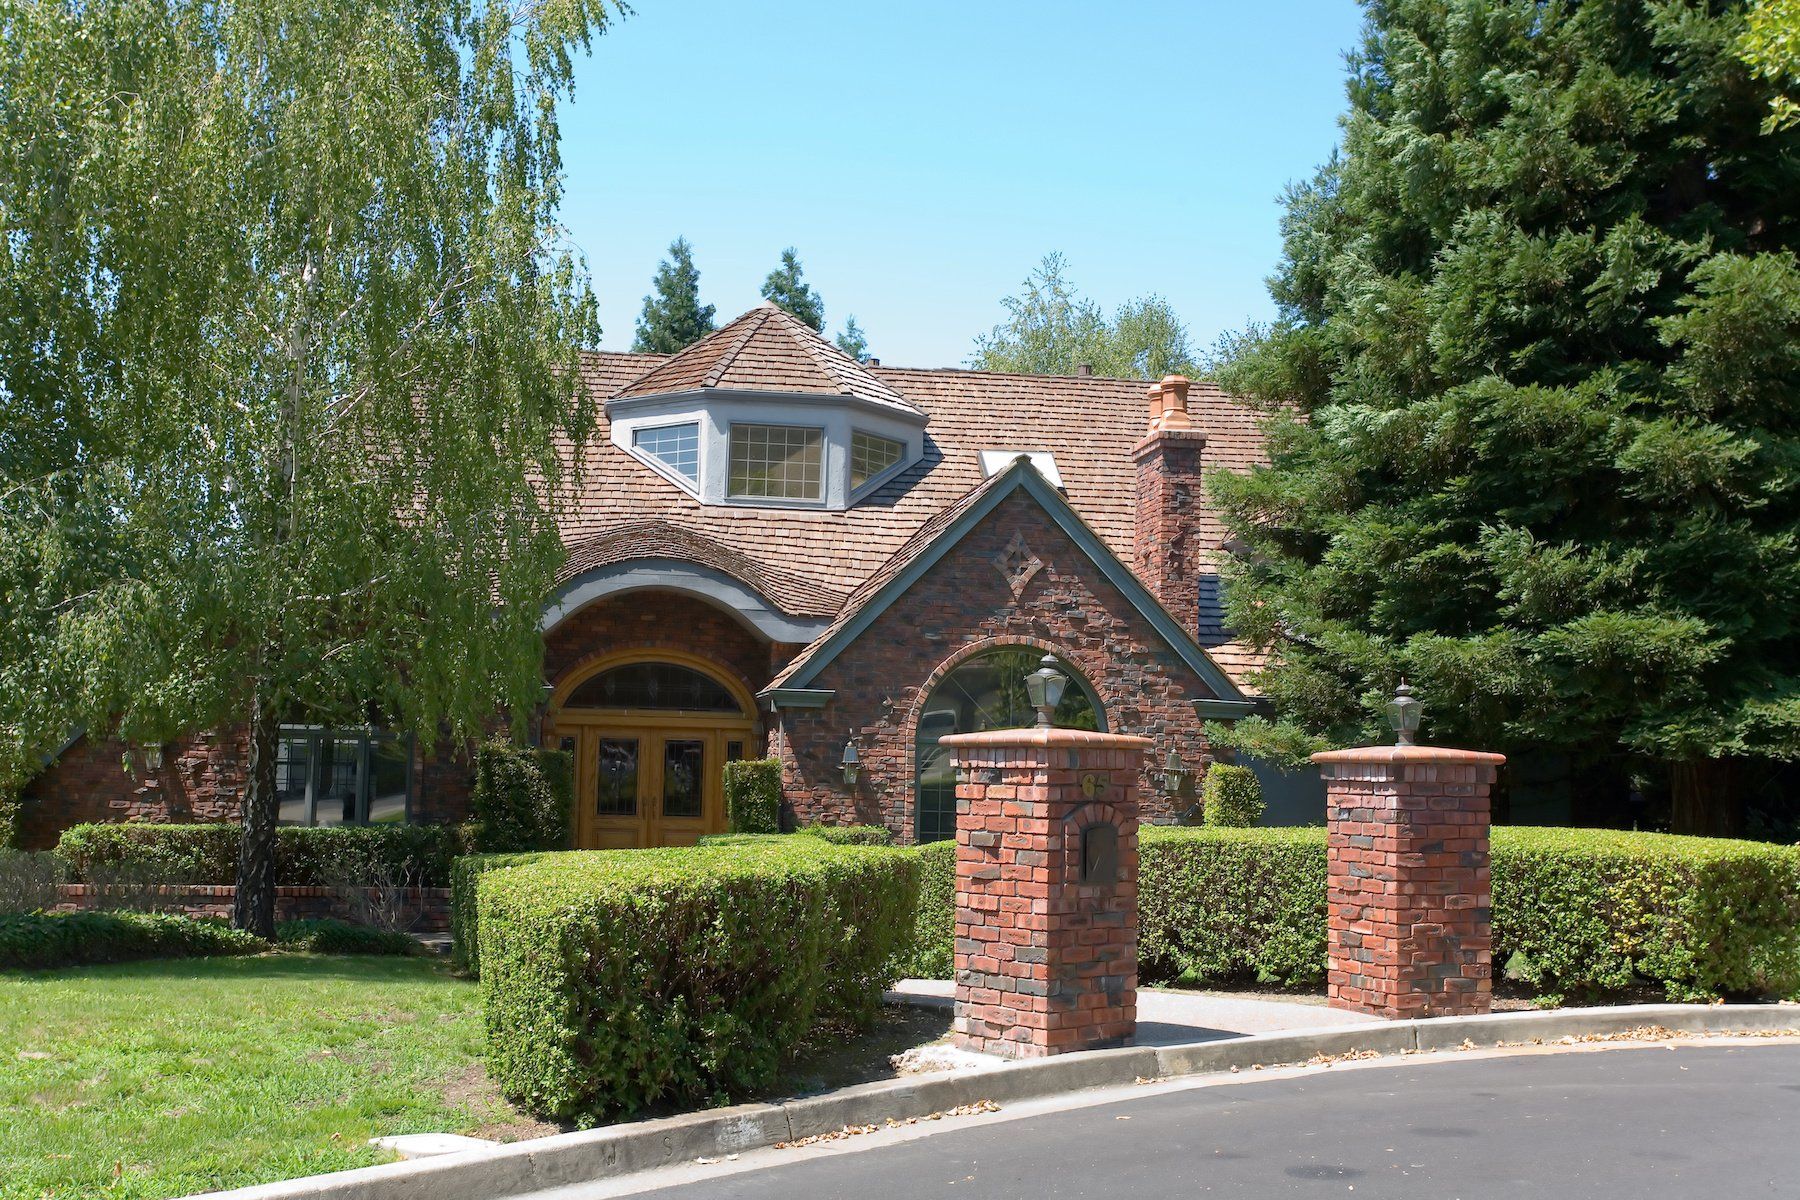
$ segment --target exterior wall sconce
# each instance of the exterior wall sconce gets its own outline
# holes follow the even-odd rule
[[[1396,691],[1395,698],[1385,706],[1387,719],[1397,736],[1397,745],[1408,746],[1415,744],[1415,735],[1420,726],[1423,705],[1412,696],[1412,689],[1402,680]]]
[[[846,741],[841,760],[844,782],[847,788],[855,789],[860,773],[860,755],[852,734]]]
[[[1057,668],[1057,661],[1054,655],[1046,654],[1041,661],[1040,669],[1026,676],[1025,681],[1030,703],[1037,711],[1037,728],[1049,728],[1053,727],[1053,714],[1062,699],[1068,680]]]
[[[1183,767],[1176,746],[1171,742],[1165,762],[1161,781],[1164,793],[1172,798],[1184,795],[1192,773]]]
[[[162,771],[164,763],[164,745],[159,742],[144,747],[142,753],[147,772],[153,775]]]

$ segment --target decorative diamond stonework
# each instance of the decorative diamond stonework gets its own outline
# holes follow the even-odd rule
[[[1029,548],[1020,531],[1015,531],[1006,549],[992,560],[996,568],[1007,582],[1016,602],[1034,575],[1043,568],[1044,564]]]

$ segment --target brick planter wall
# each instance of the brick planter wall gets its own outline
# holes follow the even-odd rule
[[[1329,995],[1332,1006],[1394,1018],[1488,1013],[1491,1009],[1491,890],[1489,844],[1489,795],[1502,755],[1424,746],[1354,748],[1315,755],[1327,786]]]
[[[958,811],[955,1030],[959,1046],[1019,1059],[1127,1043],[1135,1034],[1137,973],[1138,773],[1151,742],[1144,738],[1055,729],[1027,729],[959,735],[944,739],[956,755]]]
[[[144,888],[154,903],[138,906],[194,917],[230,918],[236,890],[234,885],[160,885]],[[341,920],[353,920],[352,906],[341,900],[333,889],[320,887],[278,886],[276,890],[276,919],[280,921],[334,917]],[[450,888],[408,888],[407,909],[421,913],[412,933],[441,933],[449,930]],[[62,910],[87,910],[117,907],[108,897],[118,889],[88,884],[69,884],[61,886]]]

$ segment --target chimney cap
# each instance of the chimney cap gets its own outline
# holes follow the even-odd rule
[[[880,367],[881,361],[878,357],[872,356],[868,356],[863,359],[863,365],[871,367]]]
[[[1075,374],[1079,377],[1092,377],[1094,374],[1094,368],[1092,363],[1083,362],[1076,365]]]

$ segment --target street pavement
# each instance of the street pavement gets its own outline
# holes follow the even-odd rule
[[[1740,1043],[1554,1052],[1316,1070],[1284,1077],[1153,1092],[1115,1102],[1005,1119],[1007,1114],[944,1123],[928,1136],[867,1135],[873,1148],[845,1153],[760,1151],[755,1160],[776,1163],[642,1193],[674,1200],[879,1200],[886,1197],[953,1197],[957,1200],[1042,1200],[1047,1197],[1333,1197],[1450,1200],[1537,1197],[1601,1200],[1800,1196],[1800,1045]]]

